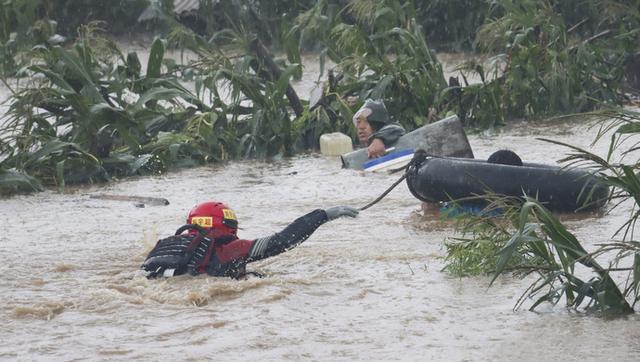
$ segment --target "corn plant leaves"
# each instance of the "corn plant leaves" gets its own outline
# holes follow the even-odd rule
[[[153,42],[149,56],[149,59],[147,65],[147,72],[146,74],[147,78],[159,78],[161,74],[162,61],[164,57],[165,46],[163,41],[158,38]]]
[[[633,279],[632,286],[636,294],[638,294],[639,290],[640,282],[640,251],[638,251],[634,253],[633,264]]]
[[[566,280],[559,289],[551,288],[549,292],[534,303],[532,309],[545,301],[550,301],[558,297],[557,293],[566,294],[569,305],[579,307],[587,297],[594,302],[603,310],[611,310],[626,313],[633,310],[626,300],[625,295],[618,287],[607,271],[585,250],[575,236],[567,230],[557,217],[535,201],[531,199],[523,205],[520,211],[518,229],[498,253],[499,257],[492,283],[504,272],[505,266],[521,244],[527,244],[531,246],[530,250],[547,261],[547,265],[556,265],[555,257],[543,244],[547,244],[553,247],[562,271],[550,271],[542,284],[530,291],[530,296],[544,286],[552,286],[555,279],[562,277]],[[574,269],[578,263],[592,269],[599,276],[590,282],[584,282],[575,276]],[[535,234],[538,227],[547,238],[542,239]],[[531,218],[537,220],[539,224],[528,222]]]
[[[81,81],[83,86],[82,88],[92,101],[97,102],[103,101],[102,95],[97,91],[97,87],[94,81],[94,77],[90,74],[91,70],[87,69],[78,56],[78,55],[58,47],[52,47],[52,53],[64,62],[64,66],[68,68],[68,71],[75,76]]]
[[[0,193],[28,192],[33,191],[40,191],[44,190],[42,184],[35,178],[22,172],[14,170],[0,170]]]
[[[632,123],[630,123],[621,125],[615,132],[621,134],[635,134],[640,133],[640,123],[636,122]]]
[[[130,114],[124,110],[113,107],[105,103],[100,103],[92,106],[90,110],[90,115],[96,119],[94,120],[99,120],[104,124],[114,128],[118,131],[119,136],[123,138],[132,150],[136,150],[140,145],[139,140],[130,132],[135,129],[140,128],[138,124],[132,119]]]
[[[154,155],[152,154],[144,154],[137,157],[136,157],[135,161],[130,164],[130,170],[131,174],[136,174],[141,168],[145,166],[153,159]]]
[[[53,139],[46,143],[44,146],[28,156],[25,162],[24,167],[26,168],[33,164],[41,162],[44,159],[56,154],[60,155],[64,154],[68,150],[73,150],[78,152],[89,160],[97,164],[100,162],[92,155],[82,150],[80,146],[74,143],[66,142],[61,141],[56,139]]]

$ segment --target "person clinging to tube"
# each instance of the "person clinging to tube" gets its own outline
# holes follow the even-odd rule
[[[179,228],[173,236],[159,240],[149,254],[141,267],[148,278],[186,274],[196,275],[206,273],[212,276],[222,276],[238,278],[246,275],[246,264],[280,254],[302,243],[320,226],[325,223],[343,216],[356,217],[359,210],[346,206],[338,206],[325,209],[318,209],[298,218],[281,231],[270,236],[250,240],[237,237],[238,222],[234,211],[222,202],[210,201],[196,205],[189,213],[186,224]]]
[[[391,146],[396,143],[401,136],[405,134],[405,129],[398,124],[391,122],[386,108],[382,100],[375,100],[367,99],[361,108],[357,111],[353,117],[353,121],[357,132],[357,137],[361,144],[367,147],[368,158],[375,158],[383,156],[387,147]]]

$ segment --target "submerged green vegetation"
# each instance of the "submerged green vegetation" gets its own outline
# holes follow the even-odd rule
[[[612,236],[610,241],[597,243],[592,251],[587,251],[575,235],[553,214],[532,198],[524,203],[507,203],[497,196],[491,207],[498,205],[507,212],[501,217],[493,218],[469,215],[460,219],[457,229],[462,235],[445,243],[448,253],[446,270],[457,275],[494,274],[494,281],[499,275],[513,273],[523,276],[536,276],[534,281],[520,300],[517,307],[530,300],[531,311],[544,302],[558,303],[564,301],[567,307],[584,310],[617,313],[633,313],[636,302],[640,299],[640,244],[635,240],[634,229],[640,214],[638,210],[640,199],[640,176],[637,172],[637,160],[631,162],[625,161],[637,151],[640,120],[640,112],[628,110],[606,110],[591,115],[603,118],[597,140],[611,136],[609,153],[603,157],[570,145],[564,144],[570,151],[564,161],[568,167],[588,167],[598,174],[602,182],[612,188],[612,209],[624,204],[633,203],[632,211],[628,219]],[[613,159],[614,151],[619,151],[619,159]],[[604,266],[598,259],[610,260]]]
[[[273,158],[317,149],[320,134],[338,131],[355,136],[351,116],[366,98],[383,98],[394,120],[411,129],[456,113],[468,129],[496,127],[515,119],[531,119],[620,107],[640,90],[640,10],[636,1],[554,0],[507,0],[485,1],[457,0],[404,1],[394,0],[320,0],[316,1],[200,0],[199,10],[176,14],[171,0],[122,0],[116,3],[79,0],[8,0],[0,3],[0,79],[12,94],[0,128],[0,195],[34,191],[76,183],[101,182],[132,175],[153,175],[177,168],[241,158]],[[540,276],[524,295],[536,298],[531,309],[548,300],[554,303],[564,299],[569,307],[631,312],[637,302],[640,279],[640,252],[632,234],[638,212],[613,236],[619,238],[589,253],[562,223],[534,200],[513,204],[497,198],[492,205],[507,210],[503,218],[464,218],[458,226],[464,237],[447,241],[447,271],[460,275],[513,272]],[[592,166],[615,191],[614,200],[632,199],[637,210],[640,192],[636,161],[623,164],[574,148],[567,161]],[[290,84],[305,74],[302,53],[317,54],[321,68],[318,86],[310,100],[302,99]],[[136,52],[124,53],[112,39],[124,30],[154,34],[147,63]],[[613,150],[621,138],[637,135],[639,114],[614,108],[608,130],[614,130]],[[447,79],[435,51],[468,51],[471,60],[459,66],[462,76]],[[189,52],[191,61],[180,61],[168,56],[167,51]],[[616,254],[610,266],[601,266],[595,259],[602,254]]]

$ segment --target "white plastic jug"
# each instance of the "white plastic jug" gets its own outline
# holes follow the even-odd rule
[[[335,133],[324,134],[320,136],[320,150],[323,155],[332,156],[337,156],[353,151],[352,141],[350,137],[342,133],[338,132],[333,132]]]

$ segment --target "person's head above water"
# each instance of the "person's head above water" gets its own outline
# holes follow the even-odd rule
[[[390,122],[387,110],[382,100],[375,100],[367,99],[361,108],[357,111],[353,117],[353,121],[356,128],[358,138],[361,143],[365,144],[368,142],[369,136]]]
[[[192,208],[188,215],[187,224],[195,224],[208,231],[209,235],[214,238],[227,237],[237,237],[238,222],[235,213],[224,203],[213,201],[209,201],[198,204]]]
[[[523,163],[520,157],[514,152],[509,150],[504,149],[495,152],[489,156],[487,162],[492,163],[517,166],[522,166]]]

